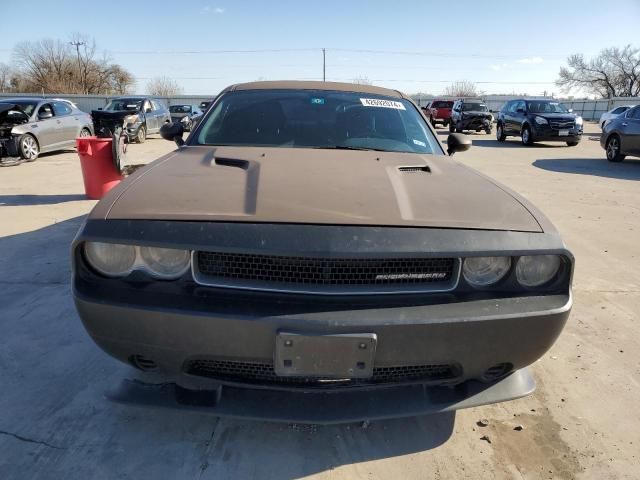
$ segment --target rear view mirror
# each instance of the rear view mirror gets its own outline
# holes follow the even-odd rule
[[[184,128],[181,122],[177,122],[173,123],[167,122],[161,126],[160,131],[161,136],[166,140],[173,141],[179,146],[184,145],[184,141],[182,137],[184,133]]]
[[[466,135],[458,133],[453,133],[448,136],[447,141],[447,153],[451,156],[456,152],[460,152],[468,150],[472,144],[472,140]]]

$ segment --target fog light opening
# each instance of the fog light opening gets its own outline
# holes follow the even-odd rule
[[[510,363],[500,363],[491,367],[485,371],[482,377],[483,381],[494,381],[505,376],[513,370],[513,365]]]
[[[136,368],[142,371],[153,371],[158,368],[156,363],[152,360],[142,355],[137,354],[129,356],[129,362]]]

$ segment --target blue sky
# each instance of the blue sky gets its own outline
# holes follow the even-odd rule
[[[0,16],[14,20],[2,23],[0,39],[0,62],[11,63],[11,51],[16,42],[47,37],[67,40],[72,32],[81,32],[94,37],[99,49],[133,73],[137,79],[136,91],[143,93],[149,78],[162,75],[176,79],[188,94],[213,94],[232,83],[262,79],[322,79],[322,47],[327,49],[327,80],[349,81],[363,77],[374,83],[408,92],[441,93],[450,81],[463,80],[478,82],[478,89],[488,93],[560,93],[553,83],[566,57],[573,53],[595,54],[605,47],[624,45],[638,39],[640,0],[581,1],[485,2],[458,0],[420,1],[368,1],[278,2],[224,0],[105,2],[66,0],[32,0],[26,3],[0,0]]]

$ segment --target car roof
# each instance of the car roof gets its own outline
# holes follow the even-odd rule
[[[36,97],[13,97],[11,98],[4,98],[0,99],[0,103],[11,103],[28,101],[33,102],[39,102],[47,100],[59,100],[57,99],[46,98]]]
[[[314,90],[341,91],[359,93],[364,93],[387,96],[391,97],[408,99],[408,97],[398,91],[376,86],[336,82],[310,81],[261,81],[257,82],[252,82],[237,84],[231,86],[223,91],[260,90],[274,90],[278,89],[299,90]]]

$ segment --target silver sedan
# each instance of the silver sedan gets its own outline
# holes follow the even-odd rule
[[[90,115],[78,109],[76,105],[70,101],[62,99],[12,98],[0,100],[0,160],[5,157],[12,157],[16,160],[34,161],[41,153],[67,149],[75,146],[75,138],[92,135],[93,131],[92,121]]]

